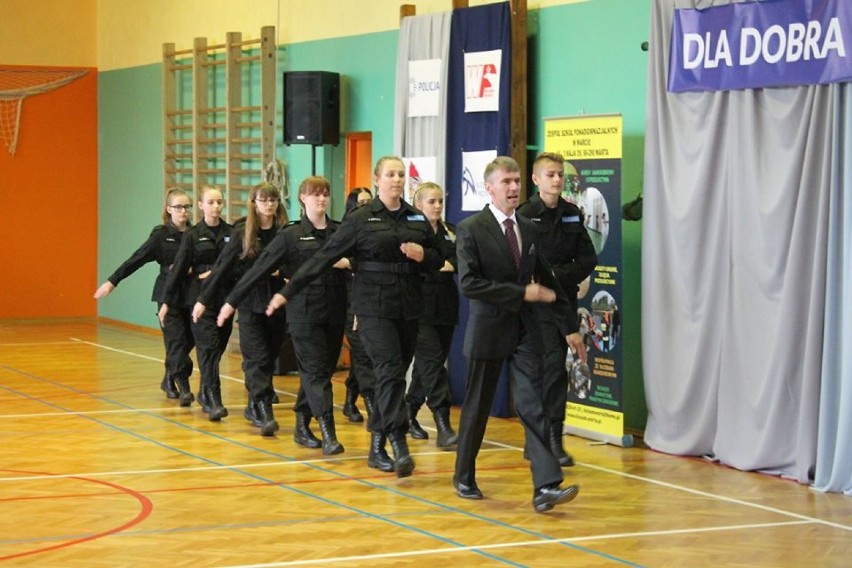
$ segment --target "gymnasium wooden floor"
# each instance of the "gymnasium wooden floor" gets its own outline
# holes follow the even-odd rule
[[[732,470],[697,459],[677,458],[638,448],[622,449],[568,436],[565,443],[579,464],[566,471],[568,481],[581,484],[579,498],[544,515],[532,512],[529,469],[522,457],[522,429],[513,419],[491,419],[479,463],[478,481],[487,499],[475,502],[457,499],[450,484],[455,454],[436,450],[433,440],[411,442],[417,465],[415,476],[401,480],[365,467],[368,438],[363,426],[338,420],[338,432],[347,452],[329,459],[293,444],[291,408],[296,377],[275,377],[282,403],[275,408],[282,430],[277,438],[263,439],[242,418],[244,394],[238,356],[228,356],[223,364],[225,401],[232,415],[219,424],[209,422],[196,404],[185,410],[165,398],[157,387],[162,376],[162,343],[157,334],[96,320],[14,321],[0,321],[0,561],[17,566],[455,566],[718,566],[751,567],[852,566],[852,498],[818,493],[790,481]],[[343,399],[342,375],[335,377],[335,401]],[[422,412],[424,426],[432,427],[432,419]]]

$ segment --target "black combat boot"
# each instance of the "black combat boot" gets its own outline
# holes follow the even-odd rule
[[[199,385],[197,400],[201,407],[204,412],[209,414],[210,406],[209,398],[206,387],[203,381]]]
[[[167,398],[172,399],[176,399],[180,396],[175,386],[174,381],[170,379],[167,372],[162,379],[160,387],[162,391],[166,394]]]
[[[342,410],[343,415],[352,423],[360,423],[364,421],[364,419],[360,411],[356,405],[356,401],[359,393],[356,388],[350,388],[347,384],[344,404]]]
[[[394,455],[394,469],[399,478],[407,477],[413,474],[415,466],[414,460],[410,455],[406,437],[403,431],[399,430],[395,430],[388,436]]]
[[[259,428],[261,424],[258,414],[256,404],[249,399],[245,408],[244,413],[244,418],[248,421],[254,426]]]
[[[369,430],[370,428],[370,418],[374,415],[375,411],[375,403],[372,392],[370,393],[360,392],[363,399],[365,408],[367,414],[365,423],[365,428]]]
[[[299,445],[312,449],[316,449],[321,447],[322,443],[313,433],[309,427],[310,419],[310,415],[299,412],[295,412],[294,442]]]
[[[335,424],[332,412],[327,412],[329,413],[317,418],[322,436],[322,450],[324,455],[336,455],[344,452],[344,446],[336,439],[336,433]]]
[[[275,432],[279,430],[279,426],[274,417],[272,406],[269,399],[265,398],[256,402],[257,417],[260,423],[261,435],[266,437],[273,436]]]
[[[449,408],[444,407],[435,411],[433,415],[437,431],[437,440],[436,444],[438,448],[445,449],[451,449],[457,444],[458,436],[451,426],[449,416]]]
[[[417,402],[406,396],[406,402],[409,425],[409,434],[413,439],[424,440],[428,440],[428,434],[421,426],[417,420],[416,416],[422,404]]]
[[[189,407],[195,399],[194,395],[191,391],[188,377],[180,376],[175,379],[175,383],[179,394],[179,405],[182,407]]]
[[[218,381],[213,384],[202,388],[207,406],[206,411],[210,421],[219,421],[223,418],[228,416],[229,413],[222,403],[220,383]],[[201,402],[201,393],[199,393],[199,402]],[[204,402],[201,407],[204,408]]]
[[[556,423],[551,425],[550,434],[550,447],[551,451],[557,459],[561,467],[569,467],[574,465],[574,461],[571,455],[565,452],[563,445],[563,423]]]
[[[368,456],[367,463],[368,467],[384,472],[390,472],[394,471],[394,464],[387,452],[385,448],[386,437],[381,433],[375,432],[371,432],[371,437],[370,450]]]

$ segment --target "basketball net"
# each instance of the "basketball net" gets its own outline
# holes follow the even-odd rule
[[[0,135],[10,154],[15,154],[23,100],[29,96],[45,93],[63,86],[86,74],[89,70],[72,70],[6,67],[0,67]]]

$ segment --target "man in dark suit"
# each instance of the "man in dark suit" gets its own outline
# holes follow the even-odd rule
[[[536,512],[544,512],[575,497],[580,489],[575,485],[562,488],[563,475],[558,461],[549,447],[549,423],[544,411],[542,397],[542,334],[532,309],[533,303],[552,303],[561,329],[571,347],[585,361],[585,350],[577,328],[576,317],[570,317],[570,304],[546,262],[538,253],[539,230],[531,221],[515,215],[521,187],[520,167],[513,159],[501,156],[489,163],[484,172],[485,186],[492,202],[480,212],[462,221],[457,228],[457,249],[460,289],[470,301],[469,316],[464,343],[464,353],[468,360],[467,388],[461,414],[456,465],[453,485],[459,497],[480,500],[483,496],[475,480],[475,461],[483,439],[489,414],[502,365],[507,360],[516,411],[525,430],[525,445],[531,464],[534,489],[532,502]]]

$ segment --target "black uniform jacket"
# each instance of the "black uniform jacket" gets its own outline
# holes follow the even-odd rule
[[[327,218],[327,230],[317,230],[307,218],[304,217],[279,231],[254,264],[243,276],[228,295],[226,301],[232,305],[236,305],[261,280],[282,266],[285,277],[291,277],[302,264],[314,256],[337,230],[340,224]],[[346,312],[346,270],[330,268],[318,278],[310,283],[299,293],[289,299],[286,309],[288,323],[344,324]]]
[[[157,302],[162,302],[162,295],[165,285],[166,278],[171,266],[174,262],[179,249],[183,234],[172,224],[155,226],[146,241],[107,279],[115,286],[146,264],[155,261],[160,265],[160,272],[154,284],[151,300]],[[183,300],[183,286],[178,292],[180,299]]]
[[[172,305],[178,305],[179,298],[178,291],[185,285],[186,289],[184,305],[192,306],[196,301],[200,293],[203,280],[199,280],[199,276],[212,269],[218,257],[230,240],[233,226],[221,220],[216,233],[203,220],[185,232],[181,245],[165,283],[163,295],[163,302]],[[217,307],[222,304],[220,300],[207,307]]]
[[[294,297],[313,280],[344,256],[354,259],[355,273],[351,299],[353,312],[358,315],[398,319],[418,319],[422,309],[420,272],[436,272],[444,264],[435,234],[422,212],[403,201],[400,210],[389,212],[378,196],[369,203],[350,212],[335,233],[317,253],[300,267],[280,293],[289,300]],[[416,242],[424,247],[424,260],[420,263],[409,260],[399,249],[403,242]]]
[[[241,258],[245,231],[245,222],[241,220],[235,223],[230,240],[214,264],[211,274],[202,282],[202,286],[198,301],[207,307],[214,306],[222,291],[227,290],[247,272],[261,255],[265,245],[259,235],[257,242],[259,249],[257,256]],[[274,292],[283,284],[283,273],[278,266],[276,276],[269,275],[259,280],[251,290],[247,292],[238,304],[231,304],[241,310],[256,313],[264,313],[267,305]]]
[[[451,264],[454,268],[454,272],[427,272],[421,273],[423,306],[420,323],[430,325],[453,326],[458,323],[459,301],[459,293],[455,278],[457,271],[457,263],[455,237],[455,229],[452,225],[439,223],[436,235],[443,259]]]
[[[534,222],[540,231],[540,243],[539,252],[547,260],[560,284],[568,295],[575,314],[577,307],[576,291],[578,286],[594,269],[597,264],[597,258],[593,244],[585,228],[582,211],[575,205],[561,198],[554,209],[548,208],[537,194],[518,209],[518,213]]]
[[[461,221],[457,228],[457,249],[460,288],[463,294],[470,299],[469,314],[463,348],[465,356],[474,359],[502,359],[512,354],[518,343],[521,326],[532,338],[533,344],[542,348],[541,330],[532,303],[524,302],[525,287],[533,280],[556,291],[557,301],[548,305],[557,312],[556,320],[563,335],[577,331],[576,318],[568,318],[570,306],[567,296],[555,278],[549,265],[539,252],[540,234],[535,224],[522,216],[516,215],[517,223],[521,236],[521,269],[516,268],[503,231],[487,205],[482,211]]]

